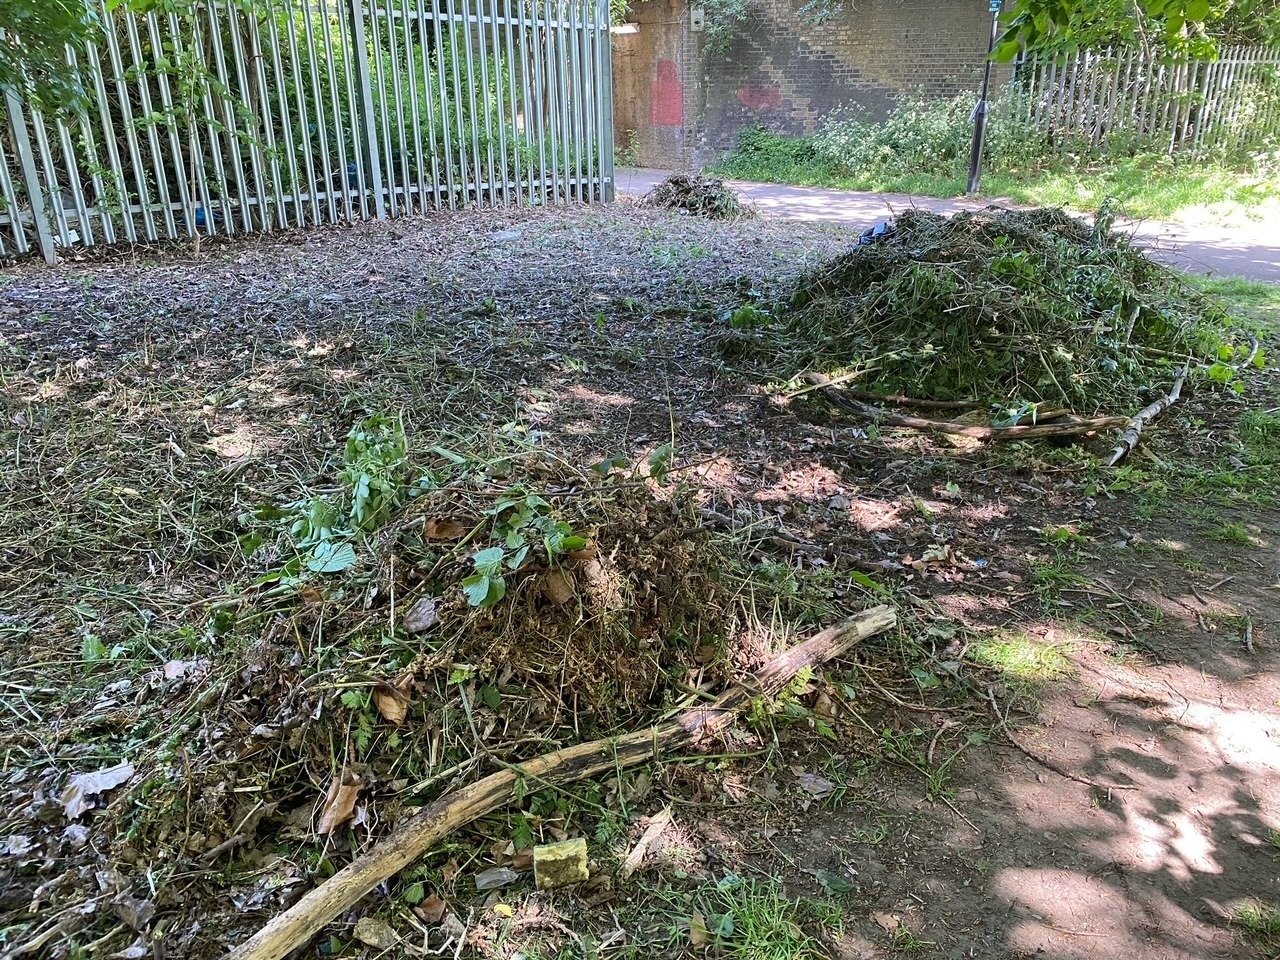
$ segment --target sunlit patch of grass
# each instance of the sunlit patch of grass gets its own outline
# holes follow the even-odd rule
[[[1025,634],[1001,632],[978,639],[969,646],[968,654],[975,662],[998,669],[1009,678],[1025,682],[1043,682],[1067,676],[1071,671],[1070,661],[1059,646],[1036,642]]]
[[[650,891],[651,897],[635,905],[639,915],[632,918],[642,925],[649,925],[672,948],[682,945],[729,960],[824,960],[827,954],[820,940],[805,930],[805,926],[821,928],[825,933],[838,936],[843,925],[843,914],[839,905],[827,900],[792,900],[786,897],[779,877],[761,881],[729,872],[718,881],[706,883],[691,892],[664,885]],[[652,940],[647,946],[654,949],[659,944]]]

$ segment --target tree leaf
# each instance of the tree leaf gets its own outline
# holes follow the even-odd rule
[[[429,540],[456,540],[464,536],[468,531],[467,527],[459,523],[449,520],[440,520],[432,518],[426,521],[423,530],[423,538]]]
[[[330,835],[354,816],[355,806],[363,784],[344,784],[341,774],[334,778],[328,790],[317,829],[318,833],[323,836]]]
[[[306,568],[317,573],[337,573],[348,569],[356,563],[357,556],[353,546],[349,543],[340,543],[332,541],[323,541],[313,546],[305,561]]]
[[[491,576],[496,574],[500,571],[505,554],[503,547],[491,547],[480,551],[475,554],[473,561],[477,573]]]

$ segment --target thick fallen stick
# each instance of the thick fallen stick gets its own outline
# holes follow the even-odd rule
[[[1135,449],[1145,424],[1156,417],[1179,400],[1188,369],[1184,367],[1167,395],[1150,404],[1128,421],[1108,462],[1108,466],[1115,466]]]
[[[835,406],[847,412],[891,425],[926,431],[957,435],[988,441],[1004,441],[1052,437],[1074,436],[1124,425],[1130,421],[1123,417],[1103,417],[1088,419],[1070,419],[1060,422],[1027,426],[992,427],[934,420],[902,414],[855,400],[821,374],[809,371],[801,378],[818,388],[819,392]]]
[[[770,661],[745,684],[728,690],[711,703],[687,709],[671,721],[635,733],[569,747],[499,771],[445,795],[420,810],[388,836],[270,922],[244,944],[231,950],[227,960],[280,960],[305,943],[335,917],[351,907],[381,883],[401,871],[454,830],[509,802],[522,779],[533,785],[560,785],[647,762],[672,749],[708,744],[757,698],[774,696],[805,667],[812,667],[841,655],[866,638],[893,628],[897,621],[895,610],[882,604],[841,625],[823,631]]]

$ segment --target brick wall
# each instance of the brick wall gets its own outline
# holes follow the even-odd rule
[[[628,106],[618,105],[615,127],[620,144],[632,129],[640,163],[670,167],[705,163],[733,145],[740,129],[758,122],[780,133],[808,134],[829,111],[852,102],[882,114],[900,94],[917,91],[940,97],[978,88],[991,22],[985,0],[845,0],[842,12],[822,25],[800,12],[805,0],[754,0],[752,16],[724,56],[703,56],[701,33],[691,31],[687,0],[643,0],[635,5],[632,18],[641,24],[640,33],[615,40],[615,91],[630,98]],[[998,84],[1008,77],[1007,68],[999,68],[994,78]],[[681,104],[678,125],[664,125],[676,119],[675,101]]]

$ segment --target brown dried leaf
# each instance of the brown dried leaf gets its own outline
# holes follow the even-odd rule
[[[128,761],[93,772],[72,775],[69,779],[59,798],[68,819],[75,820],[91,807],[87,799],[110,790],[124,783],[133,776],[136,768]]]
[[[885,912],[876,911],[871,914],[871,919],[887,933],[893,935],[901,925],[899,918]]]
[[[825,690],[819,692],[812,709],[814,717],[830,725],[834,722],[836,709],[835,704],[830,696],[829,696]]]
[[[374,686],[373,697],[374,705],[383,719],[397,726],[403,723],[406,717],[410,703],[409,698],[399,691],[396,687],[385,681],[380,681]]]
[[[423,538],[429,540],[454,540],[462,538],[468,531],[467,527],[454,521],[431,518],[426,521],[423,530]]]
[[[834,792],[836,785],[831,781],[816,774],[806,772],[798,775],[797,780],[801,788],[816,798],[822,798]]]
[[[427,596],[416,601],[405,616],[403,623],[408,633],[420,633],[426,631],[436,623],[438,618],[438,607],[434,598]]]
[[[574,595],[571,579],[561,568],[553,568],[547,572],[543,580],[542,591],[545,597],[556,605],[562,605],[570,601]]]
[[[360,783],[350,784],[343,783],[343,776],[335,777],[328,790],[317,829],[318,833],[324,837],[331,834],[353,817],[357,800],[362,787]]]
[[[690,946],[696,949],[702,949],[709,945],[712,939],[711,934],[707,926],[705,918],[701,913],[694,912],[689,919],[690,935]]]
[[[414,913],[427,924],[438,924],[442,921],[447,910],[447,903],[434,892],[414,908]]]
[[[441,870],[442,880],[446,883],[452,883],[457,877],[460,871],[460,868],[455,859],[450,859]]]

